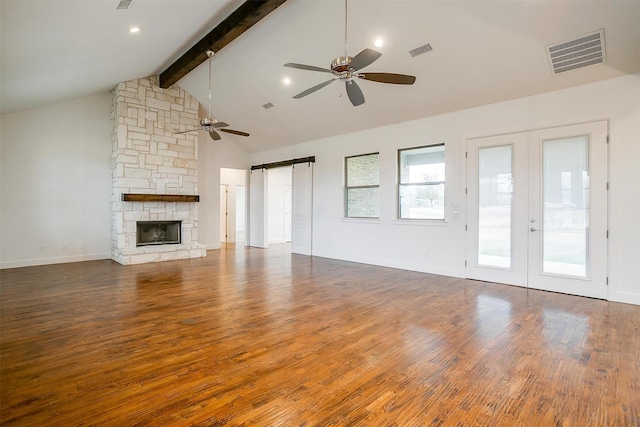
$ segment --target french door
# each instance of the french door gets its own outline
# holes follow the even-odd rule
[[[603,121],[542,130],[467,140],[467,277],[476,279],[599,298],[607,298],[607,243],[607,122]]]

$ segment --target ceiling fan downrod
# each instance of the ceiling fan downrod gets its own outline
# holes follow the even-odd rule
[[[345,40],[344,44],[345,52],[345,58],[348,58],[348,15],[347,0],[345,0]]]
[[[208,118],[211,118],[211,63],[212,59],[211,59],[215,52],[210,49],[206,51],[206,53],[209,59],[209,82],[208,89],[209,87],[208,96]]]

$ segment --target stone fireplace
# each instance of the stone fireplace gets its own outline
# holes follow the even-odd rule
[[[112,232],[111,258],[122,264],[135,264],[206,256],[205,246],[198,243],[198,214],[197,133],[177,134],[173,132],[198,127],[198,101],[178,86],[163,90],[157,86],[157,76],[119,83],[112,93]],[[155,222],[153,226],[149,227],[149,222]]]

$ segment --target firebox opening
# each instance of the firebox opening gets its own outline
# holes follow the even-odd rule
[[[136,243],[136,247],[152,245],[177,244],[181,244],[181,221],[137,221]]]

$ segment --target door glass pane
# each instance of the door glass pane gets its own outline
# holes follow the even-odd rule
[[[543,228],[542,232],[543,272],[547,273],[583,277],[588,276],[589,214],[589,144],[588,135],[563,139],[543,141]]]
[[[478,246],[477,259],[478,265],[505,268],[511,268],[511,236],[513,189],[512,160],[512,145],[495,147],[480,148],[478,154]]]

